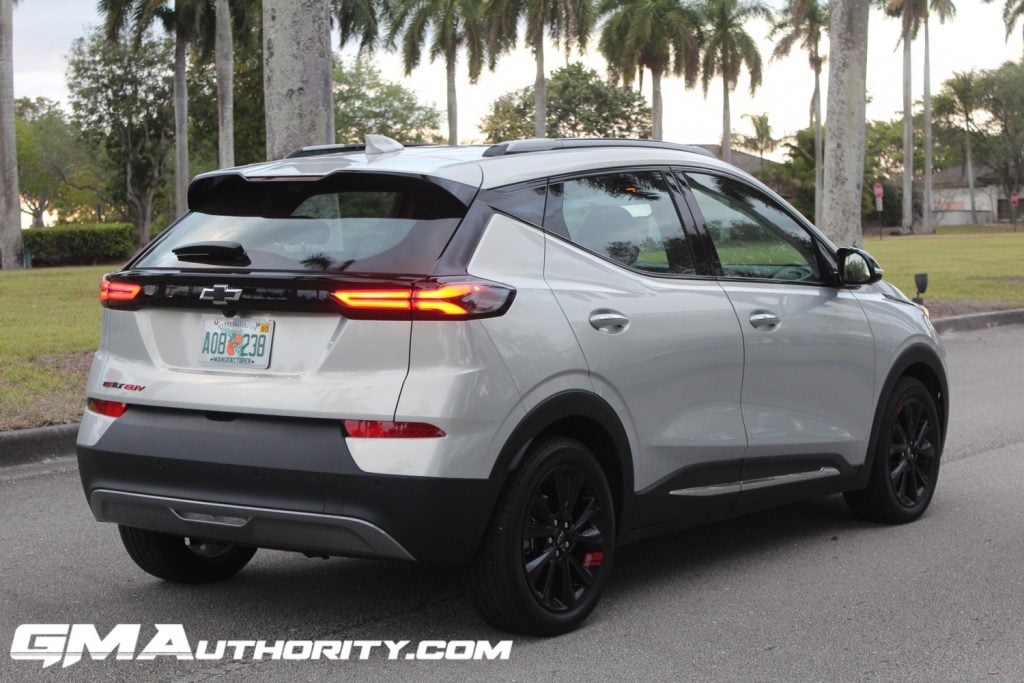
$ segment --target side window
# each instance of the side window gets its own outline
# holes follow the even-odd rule
[[[783,211],[765,199],[755,190],[736,180],[704,174],[689,173],[685,176],[704,218],[707,230],[715,247],[725,276],[789,281],[822,282],[813,238],[805,229]]]
[[[494,208],[533,225],[541,226],[543,222],[547,185],[534,185],[536,186],[498,188],[487,192],[484,201]]]
[[[640,171],[588,176],[552,184],[550,190],[554,203],[550,199],[547,226],[580,246],[619,263],[641,270],[661,274],[695,274],[694,261],[664,174],[659,171]]]

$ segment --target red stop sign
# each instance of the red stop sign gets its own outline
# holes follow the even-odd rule
[[[876,182],[873,186],[873,192],[876,199],[880,199],[883,198],[884,192],[884,186],[880,183]]]
[[[1019,203],[1019,194],[1017,191],[1013,191],[1010,197],[1010,201],[1013,206],[1017,206]]]

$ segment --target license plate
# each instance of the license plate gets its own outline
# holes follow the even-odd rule
[[[199,363],[206,366],[233,367],[252,369],[265,369],[269,367],[275,324],[273,320],[253,320],[218,318],[205,318],[203,332],[199,342]]]

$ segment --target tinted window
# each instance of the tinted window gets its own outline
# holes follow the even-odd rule
[[[717,251],[724,275],[732,277],[818,282],[820,278],[815,246],[811,235],[786,213],[751,188],[738,181],[727,178],[702,174],[687,174],[686,177],[705,221],[708,232]]]
[[[343,175],[314,182],[292,181],[247,181],[234,177],[222,183],[201,206],[181,221],[136,267],[144,268],[205,269],[221,267],[238,268],[237,264],[200,263],[180,261],[172,250],[185,245],[209,242],[240,242],[253,269],[412,274],[428,274],[466,211],[461,203],[445,191],[429,183],[401,177],[373,175],[347,177]]]
[[[494,208],[517,218],[525,222],[538,226],[542,226],[545,207],[546,193],[546,184],[537,186],[505,188],[488,191],[484,200]]]
[[[664,175],[656,170],[589,176],[552,185],[551,194],[561,199],[560,208],[551,218],[557,225],[552,227],[576,244],[621,264],[645,271],[668,274],[695,274],[694,262]]]

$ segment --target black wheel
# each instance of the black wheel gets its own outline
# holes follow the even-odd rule
[[[242,569],[251,560],[257,549],[212,541],[168,535],[127,526],[118,526],[122,541],[128,553],[138,566],[151,575],[173,582],[190,584],[207,583],[229,578]]]
[[[615,521],[612,497],[605,477],[593,454],[580,443],[565,437],[546,438],[532,445],[521,466],[513,473],[500,497],[490,527],[469,573],[469,592],[483,619],[503,630],[534,635],[556,635],[576,629],[594,609],[611,568],[615,541]]]
[[[939,470],[942,440],[941,425],[933,396],[921,382],[912,378],[902,378],[896,385],[886,405],[867,487],[859,491],[847,492],[845,496],[848,506],[857,516],[872,521],[891,523],[907,523],[920,517],[928,506],[935,491]]]

